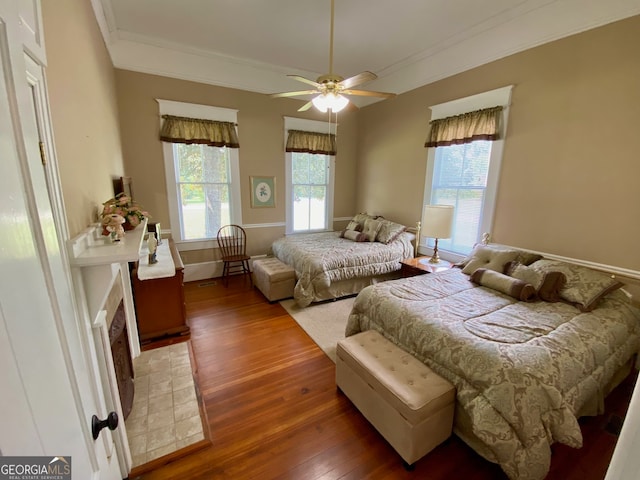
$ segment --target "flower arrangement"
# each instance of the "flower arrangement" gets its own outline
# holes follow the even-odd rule
[[[124,228],[132,229],[139,225],[145,218],[149,216],[148,212],[143,210],[141,206],[132,200],[132,198],[124,193],[120,193],[113,198],[103,203],[103,210],[101,214],[103,227],[107,226],[104,222],[109,223],[109,219],[111,215],[121,215],[125,220]],[[103,231],[103,235],[107,235],[110,233],[104,228]]]

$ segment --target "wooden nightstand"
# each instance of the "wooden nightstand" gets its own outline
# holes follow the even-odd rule
[[[432,264],[428,263],[429,256],[420,256],[422,257],[410,258],[401,261],[401,268],[400,273],[403,278],[430,273],[433,273],[446,270],[450,268],[452,263],[442,260],[437,264]]]

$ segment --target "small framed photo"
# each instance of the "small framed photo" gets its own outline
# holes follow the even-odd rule
[[[250,176],[251,190],[251,208],[264,207],[275,207],[275,177],[271,176]]]

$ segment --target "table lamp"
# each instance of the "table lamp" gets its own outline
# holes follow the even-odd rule
[[[423,214],[420,229],[420,235],[423,237],[430,237],[435,239],[435,245],[433,254],[427,262],[431,264],[436,264],[440,262],[438,251],[438,240],[441,238],[446,239],[451,237],[454,214],[454,207],[450,205],[424,205]]]

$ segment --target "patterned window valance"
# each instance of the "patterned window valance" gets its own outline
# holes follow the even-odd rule
[[[160,134],[160,140],[173,143],[198,144],[205,144],[211,146],[220,147],[239,148],[239,143],[234,123],[174,116],[168,115],[162,115],[164,120]]]
[[[289,130],[286,146],[286,152],[296,152],[318,154],[336,155],[337,151],[335,135],[305,131],[295,130]]]
[[[431,121],[430,124],[430,132],[424,147],[435,147],[469,143],[476,140],[497,140],[499,136],[500,121],[503,108],[502,106],[489,108],[475,111]]]

